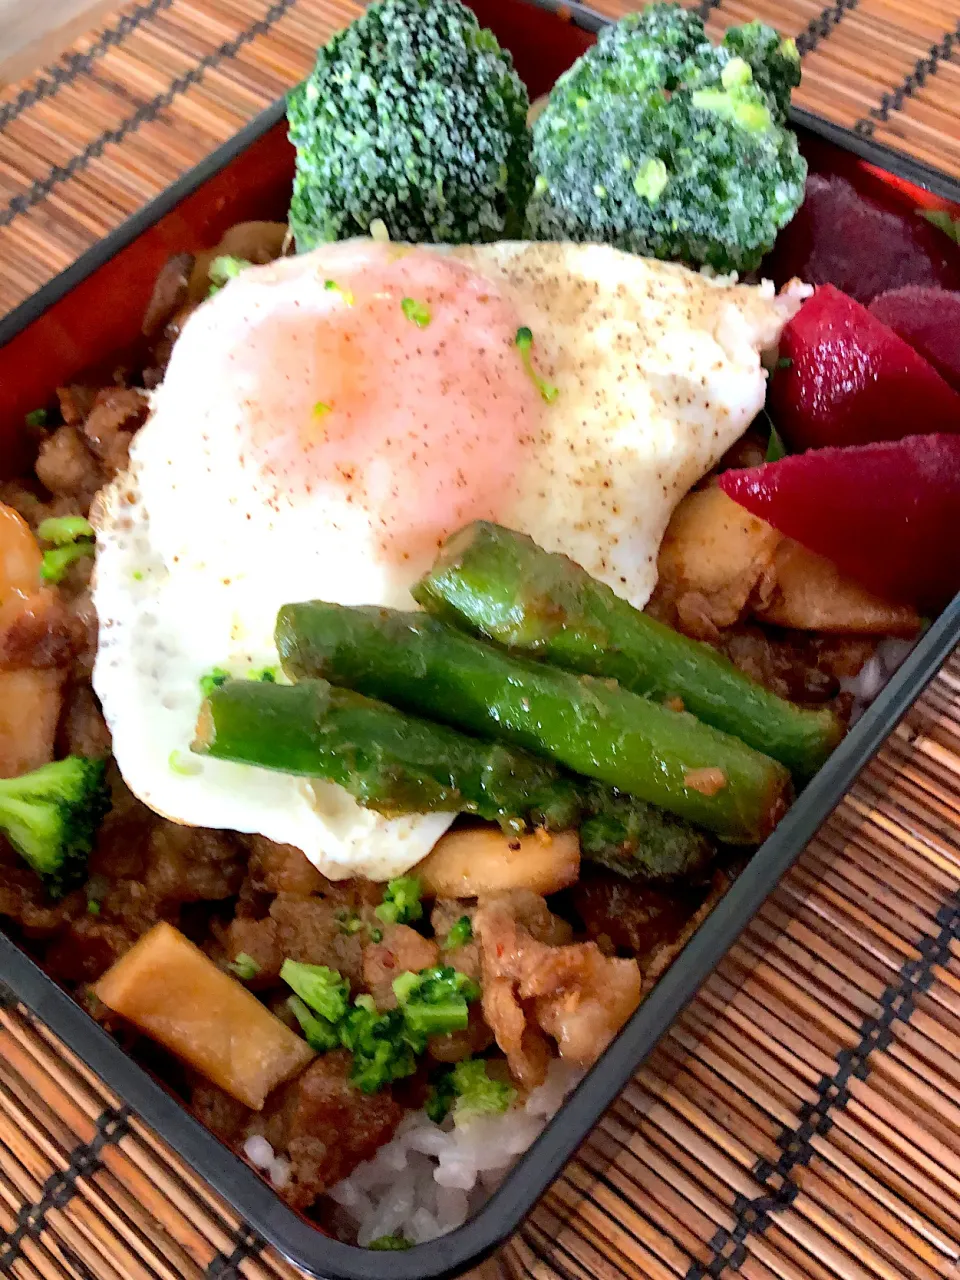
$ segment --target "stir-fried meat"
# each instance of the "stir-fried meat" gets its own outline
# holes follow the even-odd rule
[[[351,1055],[338,1049],[318,1057],[302,1075],[272,1094],[262,1114],[252,1117],[247,1134],[262,1133],[278,1153],[291,1160],[290,1176],[281,1193],[294,1208],[307,1208],[327,1189],[345,1176],[391,1138],[404,1113],[388,1087],[373,1095],[364,1094],[349,1082]]]
[[[363,951],[363,979],[365,987],[373,995],[378,1007],[383,1010],[396,1007],[397,1001],[392,988],[392,981],[405,971],[419,972],[438,963],[439,949],[436,942],[425,938],[415,930],[404,924],[385,927],[381,942],[368,944]]]
[[[52,760],[57,726],[60,713],[61,673],[49,670],[0,671],[0,777],[16,777]]]
[[[295,896],[308,897],[321,891],[327,882],[302,851],[292,846],[278,844],[256,834],[250,840],[250,857],[248,872],[255,889],[271,894],[285,893]]]
[[[525,1083],[532,1069],[520,1024],[527,1014],[526,1002],[531,1002],[532,1020],[557,1041],[561,1056],[584,1066],[594,1063],[640,1001],[641,977],[636,961],[605,957],[594,942],[557,944],[539,940],[525,921],[535,923],[530,902],[515,902],[513,895],[481,900],[473,924],[481,944],[484,1014],[518,1079]]]
[[[83,425],[83,432],[89,448],[110,478],[127,465],[132,433],[144,422],[148,408],[147,400],[141,392],[132,388],[112,387],[98,392],[93,405]]]
[[[64,425],[56,430],[42,443],[36,464],[36,474],[44,486],[53,494],[76,499],[85,510],[105,480],[97,461],[87,447],[81,431],[76,426]]]
[[[185,304],[188,298],[190,278],[193,269],[195,257],[192,253],[180,253],[169,258],[158,274],[142,323],[142,333],[149,338],[160,332],[177,310]]]
[[[105,722],[97,700],[90,686],[85,683],[72,683],[65,691],[57,737],[58,752],[63,755],[74,754],[95,758],[109,756],[111,749],[111,736]]]

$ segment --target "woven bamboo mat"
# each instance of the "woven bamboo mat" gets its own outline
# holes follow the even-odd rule
[[[747,1280],[888,1280],[960,1275],[960,659],[955,658],[918,704],[516,1238],[484,1272],[485,1280],[697,1280],[739,1270]],[[12,308],[235,132],[308,70],[315,46],[358,12],[353,0],[150,0],[118,11],[37,76],[0,92],[0,315]],[[198,1280],[202,1277],[295,1280],[299,1274],[278,1258],[50,1033],[10,1001],[0,1011],[0,1274],[28,1280]],[[960,177],[960,0],[846,0],[822,10],[811,0],[723,0],[703,6],[713,33],[757,14],[798,38],[805,64],[800,106]],[[616,15],[622,0],[598,0],[597,7]]]
[[[746,932],[515,1238],[484,1270],[484,1280],[697,1280],[739,1270],[745,1280],[937,1280],[960,1270],[960,652],[903,721]],[[278,1258],[93,1075],[23,1009],[10,1000],[0,1012],[0,1233],[0,1272],[26,1280],[181,1280],[241,1276],[249,1280],[293,1280],[299,1274]]]

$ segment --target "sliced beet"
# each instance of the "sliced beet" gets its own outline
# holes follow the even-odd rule
[[[957,534],[960,511],[960,436],[936,434],[841,449],[825,448],[754,467],[721,473],[717,483],[734,501],[815,552],[831,560],[848,575],[889,600],[912,604],[922,610],[937,611],[960,589],[960,539]]]
[[[785,329],[780,343],[781,365],[775,372],[770,389],[771,411],[781,433],[794,450],[861,444],[923,433],[960,432],[960,397],[925,359],[864,307],[829,284],[818,289]]]
[[[871,302],[869,309],[872,315],[893,330],[931,364],[954,389],[960,391],[960,292],[917,286],[909,286],[881,294]]]
[[[864,304],[880,293],[912,284],[960,290],[960,248],[917,212],[892,210],[856,190],[852,184],[841,176],[812,174],[807,179],[805,199],[793,221],[779,234],[775,247],[764,268],[780,286],[794,276],[812,284],[831,284]]]

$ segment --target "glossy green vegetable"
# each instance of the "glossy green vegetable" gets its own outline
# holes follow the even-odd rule
[[[624,688],[658,701],[677,696],[692,715],[780,761],[802,779],[818,770],[843,736],[843,726],[833,711],[803,709],[762,688],[711,647],[684,636],[638,610],[567,557],[546,552],[528,537],[491,523],[477,521],[450,538],[433,569],[414,587],[413,596],[428,612],[483,637],[567,669],[617,681]]]
[[[579,811],[575,789],[550,763],[502,746],[475,740],[442,725],[432,724],[323,681],[307,680],[293,686],[260,681],[230,680],[208,687],[194,751],[300,775],[323,778],[343,786],[365,806],[386,813],[442,811],[467,812],[518,831],[540,823],[558,831],[574,824]]]
[[[611,684],[519,658],[457,632],[424,615],[369,607],[351,608],[319,602],[285,605],[278,615],[276,639],[284,670],[294,680],[318,675],[413,712],[433,716],[471,732],[550,757],[577,773],[592,777],[695,822],[731,842],[754,844],[766,837],[783,813],[791,791],[789,775],[782,765],[685,713],[673,711]]]
[[[715,850],[713,843],[705,833],[690,826],[687,822],[632,796],[619,794],[604,786],[584,786],[586,816],[580,827],[581,857],[602,865],[628,879],[652,883],[681,880],[695,881],[701,878],[712,860]]]

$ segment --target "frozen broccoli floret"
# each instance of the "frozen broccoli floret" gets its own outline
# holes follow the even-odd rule
[[[313,73],[288,98],[289,135],[298,152],[290,221],[300,251],[328,241],[368,234],[373,221],[382,220],[391,238],[411,242],[471,242],[501,239],[519,231],[530,186],[528,96],[509,56],[469,10],[455,0],[380,0],[320,50]]]
[[[535,239],[606,242],[630,252],[728,271],[754,270],[803,199],[806,168],[793,133],[783,125],[791,87],[800,79],[795,47],[758,22],[730,32],[721,47],[710,44],[698,15],[670,4],[656,4],[602,31],[597,42],[558,82],[533,128],[534,191],[528,206],[528,230]]]

